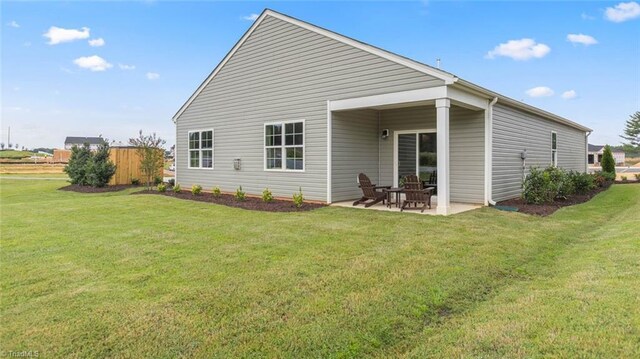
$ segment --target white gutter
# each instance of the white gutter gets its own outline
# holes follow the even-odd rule
[[[489,205],[494,206],[497,204],[492,198],[492,167],[493,133],[493,107],[498,101],[497,95],[489,104],[487,111],[487,119],[485,128],[486,134],[485,136],[486,140],[485,147],[485,186],[486,200]]]
[[[508,104],[517,108],[549,119],[586,132],[593,130],[570,120],[538,108],[502,95],[462,79],[456,77],[454,80],[455,83],[469,90],[471,90],[479,94],[493,98],[498,97],[503,103]]]

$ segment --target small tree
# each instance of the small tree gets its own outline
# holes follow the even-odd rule
[[[110,150],[108,141],[106,141],[99,145],[96,152],[91,154],[90,160],[87,163],[86,175],[88,184],[94,187],[104,187],[115,173],[116,167],[113,162],[109,158],[109,152]]]
[[[605,172],[611,173],[615,175],[616,172],[615,167],[615,161],[613,157],[612,152],[609,146],[610,145],[606,145],[603,152],[603,156],[601,165],[602,167],[602,171]]]
[[[156,132],[150,135],[144,135],[141,129],[138,137],[129,139],[129,144],[135,147],[140,158],[140,168],[144,178],[148,190],[150,190],[156,175],[163,169],[164,155],[163,145],[167,142],[166,141],[156,136]]]
[[[88,184],[87,173],[87,166],[92,156],[88,143],[85,143],[82,147],[72,146],[71,155],[69,159],[69,163],[64,167],[64,172],[68,174],[72,184],[82,185],[83,186]]]
[[[625,129],[623,131],[624,135],[619,136],[626,140],[630,146],[640,149],[640,111],[637,111],[627,120]]]

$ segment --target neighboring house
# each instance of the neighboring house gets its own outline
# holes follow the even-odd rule
[[[589,165],[598,166],[602,165],[601,164],[605,145],[596,145],[588,144],[588,152],[587,159]],[[617,165],[624,165],[625,161],[625,152],[621,150],[617,149],[611,149],[614,160]]]
[[[82,146],[86,143],[90,144],[89,145],[91,150],[97,150],[98,146],[105,143],[105,140],[101,137],[74,137],[70,136],[65,138],[64,148],[69,151],[74,146]]]
[[[306,199],[330,203],[358,198],[362,195],[356,183],[357,174],[364,171],[376,185],[397,185],[402,176],[417,172],[423,178],[437,171],[437,213],[449,214],[451,202],[486,204],[519,196],[524,171],[531,166],[553,165],[585,172],[588,128],[556,115],[498,94],[443,71],[270,10],[265,10],[239,41],[173,117],[176,127],[176,180],[185,188],[197,183],[207,189],[218,185],[223,191],[232,192],[241,185],[248,194],[259,195],[267,186],[276,196],[289,197],[301,187]]]

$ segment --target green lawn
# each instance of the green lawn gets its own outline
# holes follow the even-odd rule
[[[583,205],[563,209],[546,219],[485,208],[447,218],[338,208],[328,208],[297,214],[261,213],[152,195],[132,196],[127,193],[83,194],[56,191],[65,181],[19,180],[0,177],[1,244],[0,259],[0,351],[37,350],[42,357],[230,357],[390,357],[640,357],[640,185],[617,185]]]
[[[0,158],[9,159],[20,159],[29,157],[33,155],[34,153],[30,151],[10,150],[0,150]]]

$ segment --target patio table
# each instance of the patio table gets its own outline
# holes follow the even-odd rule
[[[386,202],[387,200],[387,207],[390,208],[392,203],[391,198],[392,194],[395,194],[395,201],[393,204],[397,207],[399,207],[400,203],[400,196],[404,189],[403,187],[392,187],[390,188],[384,189],[387,195]]]

